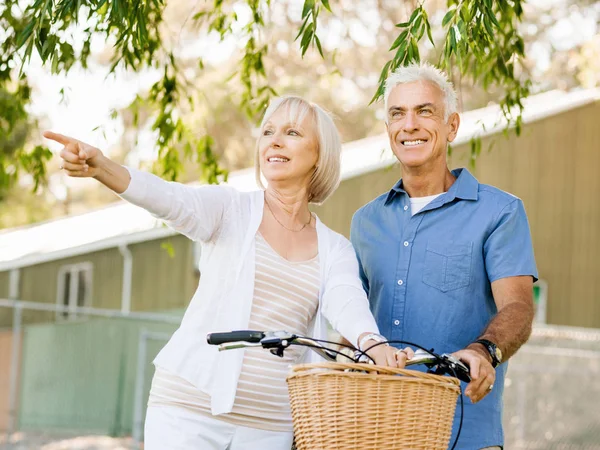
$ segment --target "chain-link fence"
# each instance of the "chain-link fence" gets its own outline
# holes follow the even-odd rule
[[[143,422],[151,378],[153,374],[152,360],[181,321],[181,310],[170,314],[140,313],[124,313],[120,311],[7,300],[0,299],[0,317],[11,324],[9,328],[0,329],[0,444],[12,449],[121,448],[138,448],[142,438]],[[127,439],[82,438],[91,435],[110,437],[131,437]]]
[[[9,326],[0,330],[0,445],[13,449],[138,449],[143,438],[143,422],[153,369],[152,360],[181,321],[181,310],[170,314],[134,313],[86,308],[67,309],[54,305],[0,299],[0,317],[11,320]],[[600,376],[600,330],[537,326],[529,342],[511,359],[506,381],[504,423],[506,435],[505,449],[600,450]],[[68,319],[61,316],[62,312],[69,312]]]

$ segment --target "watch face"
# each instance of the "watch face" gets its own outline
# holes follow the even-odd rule
[[[495,349],[495,354],[496,358],[500,363],[502,360],[502,354],[501,350],[497,347]]]

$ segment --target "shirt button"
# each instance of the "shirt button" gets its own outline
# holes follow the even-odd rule
[[[408,207],[406,204],[403,209],[406,211],[407,209],[408,211]]]
[[[400,324],[400,321],[399,320],[395,320],[394,322],[394,326],[395,324],[396,326]]]
[[[399,285],[403,285],[403,280],[398,280],[397,283]]]
[[[410,242],[406,241],[402,244],[406,247],[410,244],[408,243]]]

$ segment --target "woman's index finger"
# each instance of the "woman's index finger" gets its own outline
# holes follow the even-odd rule
[[[44,137],[64,145],[66,146],[70,144],[77,144],[80,142],[79,141],[73,138],[57,133],[55,133],[51,131],[45,131],[43,134]]]

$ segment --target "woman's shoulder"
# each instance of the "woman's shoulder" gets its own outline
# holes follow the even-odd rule
[[[230,202],[230,206],[228,209],[228,213],[239,220],[247,220],[262,211],[263,190],[254,190],[250,191],[244,190],[240,190],[232,186],[222,185],[223,188],[227,191]]]
[[[319,232],[319,224],[321,232],[326,234],[327,239],[329,246],[329,251],[334,250],[341,251],[349,249],[353,250],[351,242],[342,234],[334,230],[319,220],[318,219],[317,226]]]
[[[255,202],[262,195],[263,191],[259,190],[252,190],[248,191],[244,190],[240,190],[233,186],[226,184],[214,184],[212,185],[199,185],[198,188],[207,191],[212,191],[216,195],[220,195],[229,197],[233,200],[236,200],[244,202]]]

